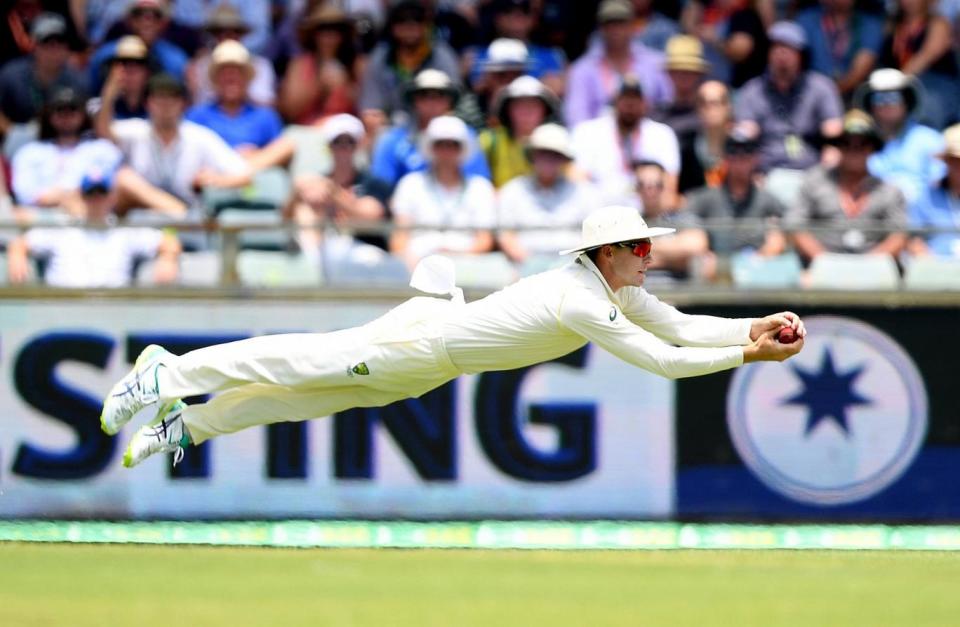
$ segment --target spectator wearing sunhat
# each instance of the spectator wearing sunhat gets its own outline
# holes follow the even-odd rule
[[[514,262],[524,262],[534,255],[554,255],[558,250],[577,246],[577,227],[588,213],[599,207],[598,196],[590,183],[572,178],[568,168],[574,157],[572,145],[568,131],[557,123],[547,123],[536,128],[529,138],[525,151],[531,167],[530,173],[513,179],[500,190],[497,202],[499,232],[498,241],[500,247]]]
[[[225,40],[213,50],[209,67],[209,73],[216,97],[214,101],[195,106],[187,112],[185,118],[214,131],[233,148],[242,154],[264,147],[279,136],[283,129],[283,124],[275,109],[252,102],[249,95],[249,87],[255,72],[250,55],[241,42],[234,40]]]
[[[187,81],[194,105],[212,101],[215,97],[209,75],[210,53],[217,45],[227,40],[246,41],[246,37],[251,31],[250,24],[236,7],[225,3],[217,6],[209,13],[203,26],[203,30],[206,39],[204,49],[195,58],[188,68]],[[267,106],[273,106],[276,100],[277,80],[273,64],[265,57],[248,48],[254,69],[254,75],[250,83],[249,90],[250,99],[256,103]]]
[[[479,140],[481,149],[489,165],[495,187],[499,188],[513,178],[528,173],[530,166],[525,153],[526,142],[536,128],[549,121],[557,121],[560,113],[560,102],[556,95],[540,81],[530,76],[520,76],[499,93],[493,108],[497,126],[480,132]]]
[[[291,60],[282,79],[277,107],[286,119],[297,124],[310,124],[327,116],[354,110],[357,96],[357,84],[361,67],[356,44],[352,19],[342,11],[326,4],[320,4],[299,26],[299,38],[303,52]]]
[[[164,37],[170,23],[170,6],[166,0],[129,0],[126,6],[125,24],[130,33],[139,37],[147,45],[150,65],[183,80],[189,58],[182,49]],[[106,78],[110,60],[115,56],[115,50],[119,42],[117,39],[104,44],[95,50],[89,62],[90,83],[94,91],[99,93]]]
[[[327,118],[320,128],[320,133],[332,156],[332,168],[329,172],[301,174],[294,181],[294,194],[285,212],[302,229],[298,229],[297,240],[301,248],[309,255],[318,255],[321,237],[318,232],[309,228],[332,222],[341,225],[346,222],[358,222],[380,223],[388,217],[386,209],[391,187],[357,166],[357,151],[366,136],[362,121],[350,114],[339,114]],[[362,236],[355,239],[385,249],[387,243],[381,234],[371,236]],[[341,240],[337,244],[342,248],[345,243]]]
[[[181,247],[175,236],[157,229],[124,227],[116,226],[117,191],[112,173],[94,169],[83,175],[79,187],[81,210],[78,216],[84,220],[85,226],[62,228],[33,228],[9,244],[8,251],[8,275],[11,283],[22,283],[30,279],[29,255],[44,257],[47,261],[44,281],[47,285],[69,288],[112,288],[128,286],[132,281],[134,265],[139,260],[156,258],[154,281],[168,284],[176,279],[178,272],[178,259]]]
[[[923,105],[923,91],[917,79],[893,68],[875,70],[866,82],[857,89],[854,96],[854,106],[863,109],[872,115],[885,142],[883,149],[870,156],[869,165],[871,174],[899,187],[906,197],[908,204],[917,200],[929,186],[941,180],[945,173],[945,165],[936,157],[943,149],[944,138],[940,132],[919,123],[916,119],[916,115]]]
[[[788,208],[784,223],[788,230],[793,231],[792,237],[795,248],[806,262],[825,252],[898,255],[906,242],[907,215],[904,196],[899,189],[870,174],[867,164],[870,155],[883,147],[883,141],[873,120],[867,113],[855,109],[846,113],[842,121],[842,132],[835,140],[841,156],[835,167],[818,166],[809,171],[804,177],[794,204]],[[803,230],[812,226],[816,231]]]
[[[147,113],[145,105],[146,85],[153,68],[149,66],[148,52],[146,46],[140,38],[134,35],[123,36],[118,42],[113,57],[110,61],[110,69],[99,98],[94,104],[97,111],[97,118],[103,117],[114,119],[147,118]]]
[[[370,54],[361,84],[357,107],[368,129],[382,129],[394,114],[403,111],[406,87],[424,69],[437,69],[452,77],[458,77],[460,73],[459,59],[453,49],[444,41],[433,38],[431,30],[433,26],[432,15],[422,2],[411,0],[399,0],[390,7],[384,31],[385,41],[377,45]]]
[[[666,44],[666,69],[673,87],[673,99],[668,103],[662,103],[654,107],[650,117],[671,127],[677,135],[682,145],[688,143],[699,128],[699,119],[697,115],[696,106],[698,89],[706,77],[710,67],[703,55],[703,45],[697,38],[686,35],[675,35]]]
[[[524,42],[519,40],[502,38],[492,42],[489,47],[487,56],[479,76],[472,86],[472,90],[477,96],[480,105],[484,112],[490,113],[499,93],[516,78],[527,74],[531,61],[527,47]]]
[[[377,141],[373,151],[371,169],[374,176],[389,183],[393,187],[408,173],[428,169],[428,161],[422,151],[419,139],[432,120],[440,116],[450,114],[454,109],[460,96],[460,90],[450,76],[437,69],[427,69],[420,72],[406,89],[406,101],[410,110],[409,121],[394,126],[384,131]],[[490,179],[490,170],[483,153],[479,151],[471,151],[463,164],[464,175],[477,175]],[[476,134],[468,129],[472,143],[476,141]]]
[[[10,124],[25,124],[36,118],[44,101],[60,88],[68,87],[80,92],[87,92],[87,82],[84,76],[68,64],[67,24],[62,16],[52,13],[42,13],[32,22],[30,34],[35,46],[30,54],[13,60],[3,65],[0,73],[0,136],[6,131]]]
[[[526,46],[528,60],[524,69],[525,73],[538,79],[560,95],[564,90],[567,62],[565,54],[560,48],[543,46],[531,41],[531,35],[537,23],[537,17],[529,0],[495,0],[490,6],[495,36],[494,41],[501,38],[520,41]],[[470,84],[476,84],[483,72],[491,53],[491,46],[482,47],[476,53],[469,75]]]
[[[807,35],[796,22],[780,21],[772,25],[768,32],[770,43],[768,70],[764,75],[750,80],[740,89],[735,106],[735,116],[738,121],[747,122],[751,133],[761,136],[761,168],[768,173],[768,186],[787,206],[792,203],[804,172],[822,160],[821,137],[836,137],[842,124],[843,104],[834,82],[824,75],[803,69],[803,56],[807,47]]]
[[[760,142],[741,126],[732,128],[725,139],[724,148],[725,175],[720,185],[692,190],[688,195],[686,209],[691,216],[708,229],[710,248],[713,253],[724,256],[743,251],[748,249],[762,256],[779,255],[785,248],[786,238],[778,226],[785,214],[785,208],[781,202],[757,183]],[[740,219],[763,222],[765,226],[755,226],[748,228],[709,230],[710,222],[717,221],[729,223]]]
[[[262,54],[265,50],[272,27],[272,9],[270,0],[176,0],[172,5],[172,19],[178,24],[196,30],[205,30],[209,24],[209,16],[218,10],[229,9],[238,14],[247,27],[241,37],[242,44],[253,54]]]
[[[90,117],[86,110],[86,97],[70,87],[60,87],[45,104],[41,113],[38,139],[26,144],[17,151],[12,162],[12,191],[19,204],[40,207],[62,208],[76,215],[78,206],[76,193],[83,175],[87,169],[96,167],[110,172],[120,164],[121,155],[115,146],[94,136]]]
[[[493,243],[492,229],[496,224],[495,193],[492,184],[482,176],[464,174],[462,167],[467,156],[475,149],[469,129],[463,121],[453,116],[441,116],[432,120],[421,137],[422,149],[429,166],[428,170],[409,173],[399,183],[391,201],[391,208],[397,227],[425,227],[395,231],[390,240],[390,251],[401,258],[412,268],[424,256],[441,251],[469,254],[491,251]],[[453,227],[460,230],[445,230],[445,227]]]
[[[601,41],[599,46],[593,47],[571,66],[567,83],[564,114],[567,125],[572,128],[581,122],[598,117],[607,109],[624,76],[631,75],[638,79],[649,103],[655,105],[671,101],[673,96],[672,86],[665,72],[663,54],[632,40],[634,15],[631,3],[627,0],[603,0],[599,7],[597,15]]]
[[[960,234],[956,231],[960,223],[960,124],[947,128],[943,133],[944,146],[940,156],[946,164],[946,175],[934,186],[926,188],[920,197],[909,206],[910,227],[916,229],[939,229],[944,232],[924,233],[918,234],[911,239],[908,248],[912,255],[934,255],[953,258],[960,258]]]
[[[578,124],[572,131],[576,167],[596,185],[605,204],[636,206],[634,162],[648,160],[660,163],[666,171],[665,180],[666,206],[674,206],[676,202],[677,184],[680,166],[680,152],[676,135],[670,127],[647,117],[648,103],[640,81],[635,76],[626,76],[618,88],[613,99],[613,110],[595,119]]]

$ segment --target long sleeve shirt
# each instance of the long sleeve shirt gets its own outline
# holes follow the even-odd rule
[[[519,368],[561,357],[591,342],[629,363],[668,378],[677,378],[701,375],[737,367],[743,363],[743,345],[749,344],[751,320],[684,314],[640,288],[625,287],[614,292],[588,257],[582,254],[576,261],[561,268],[529,277],[484,298],[461,307],[443,322],[441,333],[449,358],[459,370],[468,373]]]

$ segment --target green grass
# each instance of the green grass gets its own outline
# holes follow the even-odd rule
[[[912,626],[960,624],[960,598],[955,589],[960,577],[960,555],[941,553],[873,552],[689,551],[582,552],[446,550],[307,550],[111,545],[56,545],[0,543],[0,625],[6,627],[167,626],[232,627],[255,625],[497,626],[714,625]]]

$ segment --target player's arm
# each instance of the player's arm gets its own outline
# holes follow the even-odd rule
[[[686,314],[643,290],[635,289],[630,291],[629,296],[622,298],[625,316],[632,322],[668,342],[682,346],[705,347],[740,346],[748,344],[752,341],[751,330],[753,319],[734,319],[703,315],[694,315]]]

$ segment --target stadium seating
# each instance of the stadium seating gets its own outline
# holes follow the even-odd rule
[[[242,285],[249,287],[313,287],[318,286],[322,283],[321,264],[301,254],[290,254],[281,252],[246,250],[240,252],[237,257],[237,271]]]
[[[960,290],[960,259],[946,258],[934,256],[912,258],[906,266],[904,280],[904,285],[907,289],[916,290]]]
[[[789,252],[773,257],[766,257],[758,255],[751,251],[745,251],[733,255],[730,261],[731,275],[735,286],[750,289],[785,289],[797,287],[800,282],[802,267],[799,259],[795,253]]]
[[[809,269],[809,283],[807,287],[814,289],[839,290],[892,290],[898,288],[900,281],[899,271],[892,257],[885,255],[866,254],[862,255],[831,253],[823,253],[814,259]]]

